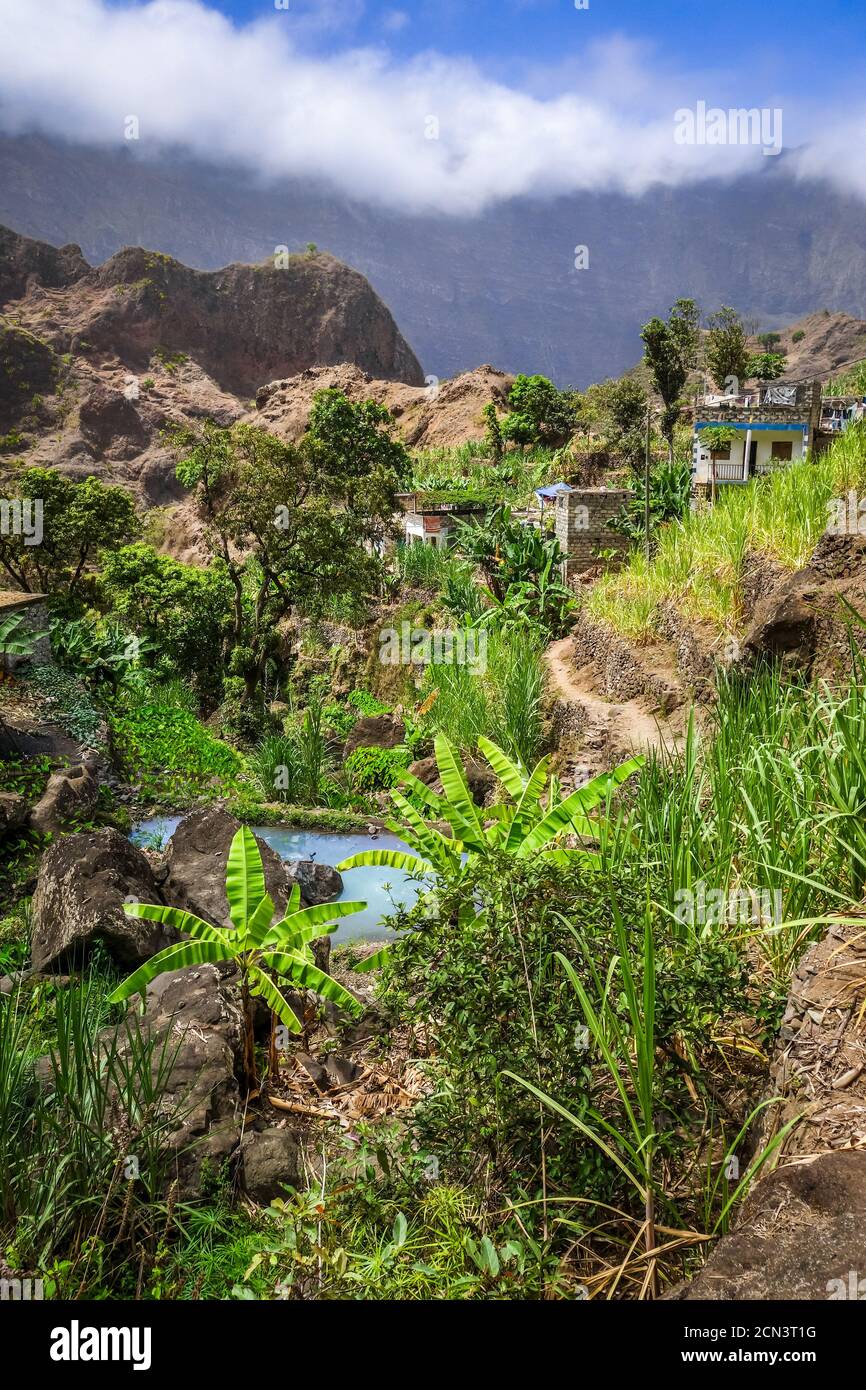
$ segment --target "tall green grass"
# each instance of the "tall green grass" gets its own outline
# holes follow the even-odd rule
[[[736,630],[741,625],[744,563],[751,553],[761,553],[791,570],[805,566],[827,525],[829,499],[845,497],[851,488],[860,496],[866,488],[866,426],[852,426],[834,442],[827,454],[799,461],[740,487],[722,487],[715,505],[666,526],[659,533],[656,553],[648,564],[642,552],[635,551],[623,571],[606,576],[593,588],[586,601],[587,612],[636,642],[651,642],[655,631],[658,606],[664,600],[672,602],[689,620],[709,622],[722,632]]]
[[[784,683],[776,671],[721,678],[716,709],[702,734],[692,720],[682,749],[651,755],[639,780],[633,806],[606,828],[601,850],[612,867],[636,857],[666,885],[665,910],[677,921],[686,893],[712,892],[754,894],[755,920],[740,921],[734,929],[755,939],[780,980],[786,977],[808,937],[809,922],[860,898],[866,884],[866,751],[862,740],[866,721],[866,660],[853,646],[854,673],[842,689]],[[714,928],[710,920],[681,920],[682,938],[694,938]],[[762,910],[762,893],[772,906],[771,915]]]
[[[444,733],[462,751],[474,752],[480,735],[487,735],[527,767],[537,761],[543,738],[542,702],[543,690],[543,671],[541,646],[530,632],[515,633],[478,632],[478,641],[486,644],[486,668],[464,664],[432,663],[426,668],[420,699],[433,701],[424,723],[429,732]]]

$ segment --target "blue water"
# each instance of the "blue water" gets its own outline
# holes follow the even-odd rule
[[[335,945],[354,940],[375,940],[389,938],[395,934],[382,924],[382,918],[399,906],[413,904],[423,886],[410,879],[403,870],[363,867],[343,873],[344,889],[338,901],[365,901],[367,905],[363,911],[339,920],[331,936]],[[345,858],[368,849],[390,848],[405,851],[409,848],[393,834],[382,832],[375,838],[365,833],[348,834],[272,827],[254,826],[252,830],[285,860],[308,859],[335,866]],[[181,817],[161,817],[141,822],[130,835],[133,843],[165,844],[180,822]]]

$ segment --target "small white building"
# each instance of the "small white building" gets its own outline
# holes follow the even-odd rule
[[[406,544],[426,544],[436,547],[445,547],[451,543],[457,525],[471,516],[485,511],[485,504],[474,499],[440,499],[435,494],[415,493],[399,494],[399,500],[404,512],[404,538]]]
[[[696,403],[693,439],[693,493],[697,496],[712,495],[718,485],[745,484],[752,478],[804,457],[816,442],[821,416],[821,391],[819,382],[767,385],[753,398],[700,397]]]

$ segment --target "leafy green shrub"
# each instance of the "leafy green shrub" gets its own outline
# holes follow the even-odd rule
[[[409,748],[401,745],[393,748],[363,747],[356,748],[345,761],[345,769],[354,787],[362,791],[376,791],[389,789],[397,785],[401,775],[408,767],[413,758]]]
[[[139,694],[123,691],[109,709],[109,719],[113,748],[126,773],[140,783],[143,793],[159,802],[180,804],[198,796],[218,796],[233,791],[244,765],[241,756],[228,745],[212,735],[188,708],[179,704],[173,690],[155,686]]]
[[[42,697],[47,717],[58,725],[68,734],[86,746],[93,746],[99,742],[103,724],[103,718],[87,693],[78,681],[69,673],[54,665],[35,665],[27,671],[27,681]]]
[[[390,713],[391,707],[383,703],[369,692],[362,689],[354,689],[347,697],[349,703],[362,715],[369,716]]]
[[[42,755],[34,757],[13,756],[0,759],[0,791],[19,794],[31,801],[37,800],[44,789],[51,769],[51,758]]]

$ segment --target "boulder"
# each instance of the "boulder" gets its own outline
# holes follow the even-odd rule
[[[231,842],[241,824],[218,803],[193,812],[182,821],[166,846],[167,875],[164,890],[167,901],[220,927],[229,923],[229,909],[225,889],[226,866]],[[279,913],[285,910],[294,880],[287,865],[274,850],[257,837],[263,863],[266,887]]]
[[[761,660],[781,661],[787,666],[808,673],[814,658],[817,634],[816,599],[819,593],[816,576],[805,570],[793,574],[765,598],[756,603],[752,621],[744,642],[743,653],[746,661],[752,664]]]
[[[85,821],[92,813],[96,805],[98,793],[98,784],[89,764],[81,763],[51,774],[45,791],[31,812],[29,820],[31,828],[41,833],[57,833],[72,817]]]
[[[147,440],[147,432],[135,405],[121,393],[111,389],[99,382],[90,392],[81,405],[79,415],[80,430],[84,439],[99,451],[103,451],[120,441],[128,442],[140,448]]]
[[[850,1291],[850,1271],[866,1271],[866,1151],[849,1149],[826,1153],[780,1167],[758,1182],[744,1204],[735,1231],[720,1241],[703,1270],[690,1284],[678,1286],[665,1297],[683,1301],[822,1300],[864,1296]]]
[[[295,1135],[288,1129],[272,1128],[246,1134],[241,1143],[242,1178],[244,1190],[251,1199],[263,1205],[286,1195],[285,1187],[299,1187],[303,1177],[301,1148]]]
[[[208,964],[159,975],[147,988],[144,1014],[140,1019],[134,1006],[124,1023],[102,1031],[100,1038],[108,1050],[117,1045],[122,1054],[129,1054],[138,1032],[150,1041],[152,1075],[159,1076],[162,1095],[161,1108],[171,1119],[163,1144],[175,1157],[168,1179],[178,1181],[178,1200],[188,1200],[199,1194],[203,1183],[224,1176],[240,1141],[242,1108],[237,1077],[242,1055],[243,1024],[239,997],[221,976],[220,967]]]
[[[123,910],[124,901],[164,902],[148,863],[140,851],[113,827],[98,831],[64,835],[43,854],[32,904],[32,968],[37,971],[61,968],[63,964],[79,961],[97,940],[103,943],[120,966],[135,967],[177,938],[176,933],[155,923],[128,917]]]
[[[339,872],[330,865],[311,860],[293,860],[288,863],[287,867],[292,877],[300,886],[302,899],[305,904],[310,906],[326,903],[339,897],[343,890],[343,881]]]
[[[15,793],[4,792],[0,794],[0,838],[22,826],[27,817],[28,811],[28,804],[25,798]]]
[[[344,746],[344,759],[359,747],[375,747],[392,748],[403,744],[405,740],[405,729],[403,720],[389,714],[382,714],[361,717],[349,733]]]

